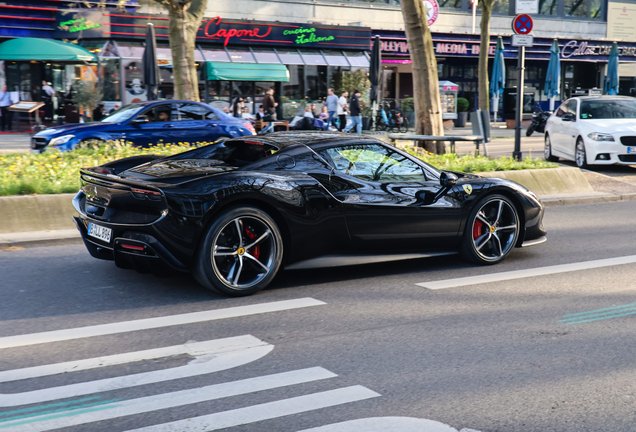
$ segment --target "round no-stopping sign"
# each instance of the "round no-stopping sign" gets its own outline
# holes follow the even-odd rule
[[[530,34],[532,30],[533,26],[533,20],[529,15],[525,14],[521,14],[516,16],[513,20],[512,25],[512,29],[514,33],[524,35]]]
[[[437,19],[439,15],[439,6],[436,0],[423,0],[424,9],[427,15],[428,25],[430,26],[434,24]]]

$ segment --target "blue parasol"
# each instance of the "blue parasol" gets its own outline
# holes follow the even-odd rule
[[[618,73],[619,57],[619,51],[616,42],[613,42],[610,52],[608,63],[606,80],[605,81],[604,94],[614,95],[618,94],[619,86],[619,77]]]
[[[494,120],[495,122],[499,106],[499,99],[504,90],[505,84],[505,70],[503,41],[501,37],[498,37],[495,51],[490,87],[490,96],[494,98],[494,106],[493,110],[494,114]]]
[[[554,111],[554,106],[555,98],[559,96],[560,92],[561,76],[560,56],[560,52],[557,39],[555,39],[552,44],[550,51],[550,58],[547,70],[544,88],[546,95],[550,100],[550,111]]]

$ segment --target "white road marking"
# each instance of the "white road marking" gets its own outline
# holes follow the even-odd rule
[[[297,299],[266,303],[176,315],[159,317],[99,325],[22,335],[18,335],[0,338],[0,349],[17,347],[76,339],[121,333],[209,321],[279,311],[322,305],[327,303],[310,298]]]
[[[186,354],[196,357],[246,349],[261,346],[267,346],[268,344],[250,335],[246,335],[202,342],[193,342],[167,347],[87,359],[5,371],[0,372],[0,383],[66,373],[124,364],[133,362]]]
[[[84,409],[67,411],[63,414],[46,415],[13,421],[0,424],[2,428],[14,426],[10,432],[39,432],[74,426],[132,415],[160,410],[239,395],[331,378],[338,376],[322,367],[310,368],[213,385],[118,402],[95,407],[96,411],[88,412]],[[319,394],[309,401],[295,402],[294,398],[267,404],[213,414],[209,416],[199,417],[186,422],[193,424],[206,423],[208,417],[214,417],[212,424],[217,425],[217,418],[221,421],[235,421],[246,419],[245,423],[252,422],[255,415],[271,418],[280,416],[282,411],[291,409],[292,413],[350,402],[380,395],[362,387],[358,387],[333,391],[332,396]],[[156,430],[178,431],[180,426],[169,426],[178,421],[152,427],[164,427]],[[270,410],[263,405],[271,405]],[[245,414],[235,413],[237,410]]]
[[[136,429],[127,432],[206,432],[296,414],[376,397],[381,395],[363,386],[352,386],[344,388],[306,395],[223,412],[172,422]]]
[[[7,407],[38,403],[120,389],[207,374],[236,367],[256,360],[268,354],[274,347],[255,338],[252,342],[254,345],[247,348],[212,355],[207,355],[187,365],[161,370],[98,380],[13,394],[0,394],[0,407]]]
[[[298,432],[456,432],[458,430],[450,426],[433,420],[408,417],[374,417],[348,421],[303,430]],[[468,429],[462,429],[463,432],[468,432]]]
[[[429,289],[434,290],[458,287],[471,285],[488,283],[532,277],[585,270],[627,264],[636,263],[636,255],[566,264],[503,272],[477,276],[459,278],[428,282],[418,283],[416,285]]]

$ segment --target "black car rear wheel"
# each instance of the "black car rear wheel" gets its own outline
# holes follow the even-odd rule
[[[211,225],[200,247],[193,270],[193,276],[205,287],[232,296],[244,296],[253,294],[264,288],[272,281],[280,267],[283,254],[283,244],[278,226],[272,218],[260,209],[249,207],[233,208],[221,216]]]
[[[500,195],[490,195],[481,200],[472,211],[466,226],[460,252],[465,259],[476,264],[486,265],[495,264],[506,258],[515,246],[520,232],[520,223],[516,207],[507,197]]]

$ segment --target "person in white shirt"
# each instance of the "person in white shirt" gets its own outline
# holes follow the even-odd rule
[[[342,132],[346,124],[346,116],[348,107],[347,105],[348,91],[343,91],[340,98],[338,100],[337,110],[337,114],[339,119],[339,126],[338,130]]]
[[[249,108],[247,107],[243,107],[242,110],[241,117],[244,119],[248,119],[253,120],[256,118],[250,113],[249,112]]]

